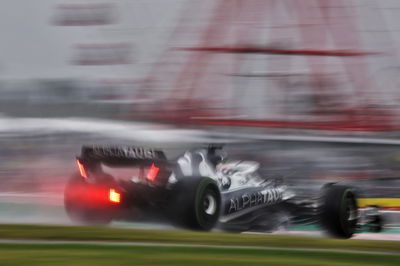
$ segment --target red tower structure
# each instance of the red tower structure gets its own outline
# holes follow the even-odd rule
[[[390,112],[377,107],[381,102],[370,94],[379,90],[373,76],[369,72],[365,56],[378,56],[384,54],[363,49],[363,42],[359,34],[356,11],[353,1],[335,0],[216,0],[205,27],[191,28],[198,35],[197,44],[188,46],[177,45],[174,49],[168,49],[163,54],[163,58],[150,73],[149,81],[159,80],[154,87],[145,88],[140,95],[145,98],[158,98],[157,103],[145,110],[151,110],[150,117],[205,124],[341,130],[398,130],[400,127],[396,125]],[[170,43],[188,36],[188,27],[183,24],[188,20],[181,20]],[[188,6],[184,11],[184,18],[191,14],[194,20],[199,11],[199,7]],[[301,69],[300,73],[293,72],[296,66]],[[292,108],[299,105],[304,108]],[[193,40],[186,42],[193,44]]]

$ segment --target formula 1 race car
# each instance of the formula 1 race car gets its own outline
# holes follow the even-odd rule
[[[368,228],[372,231],[378,231],[382,228],[380,215],[376,208],[358,209],[355,189],[349,186],[337,184],[326,184],[312,191],[299,187],[287,185],[279,178],[265,178],[259,172],[259,162],[228,160],[221,145],[211,145],[207,147],[189,150],[175,160],[167,160],[164,151],[149,148],[135,147],[117,147],[83,146],[81,154],[76,160],[78,171],[68,182],[65,189],[65,210],[73,221],[89,224],[107,224],[114,220],[163,221],[185,228],[197,230],[209,230],[216,228],[230,232],[253,231],[269,231],[293,224],[316,224],[335,237],[348,238],[355,232]]]

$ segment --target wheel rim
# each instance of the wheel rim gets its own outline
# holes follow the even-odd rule
[[[356,208],[354,203],[351,197],[348,197],[347,200],[346,212],[347,220],[348,222],[352,222],[358,219],[357,215],[358,216],[357,208]]]
[[[203,202],[203,209],[206,214],[210,215],[214,215],[216,211],[217,207],[217,201],[215,197],[209,193],[205,195]]]

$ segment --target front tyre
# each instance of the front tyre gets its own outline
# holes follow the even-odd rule
[[[346,186],[340,185],[330,185],[325,188],[325,193],[323,197],[323,203],[321,213],[321,221],[322,225],[331,236],[339,238],[350,238],[354,233],[356,229],[358,220],[358,210],[356,201],[356,197],[355,193],[352,188]]]

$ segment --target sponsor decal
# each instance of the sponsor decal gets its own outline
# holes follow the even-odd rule
[[[95,156],[102,157],[119,157],[123,158],[142,159],[155,159],[156,157],[156,152],[152,149],[148,149],[140,147],[120,147],[116,148],[106,147],[93,147],[93,153]]]
[[[265,190],[250,193],[246,193],[234,198],[230,199],[230,204],[229,208],[228,213],[232,213],[243,209],[261,205],[269,205],[277,203],[282,201],[283,192],[283,188],[275,188],[271,189],[263,189]]]

